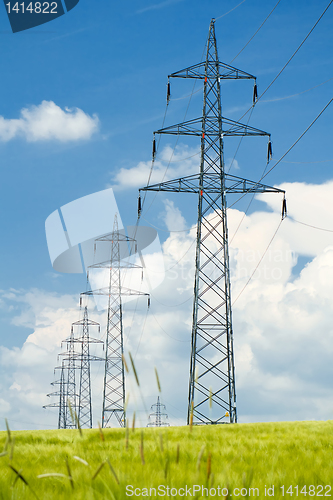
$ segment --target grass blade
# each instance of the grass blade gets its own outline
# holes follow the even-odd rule
[[[129,432],[128,421],[126,418],[125,438],[125,446],[126,450],[128,450],[129,442]]]
[[[130,352],[129,353],[130,359],[133,371],[138,387],[140,387],[139,381],[137,373],[135,366],[134,361]]]
[[[161,394],[161,387],[159,378],[158,373],[156,367],[155,368],[155,373],[158,389]]]
[[[125,354],[122,354],[122,358],[124,366],[126,373],[129,373],[129,371],[126,359],[124,355]]]
[[[66,466],[68,474],[68,478],[70,482],[72,488],[74,491],[74,483],[70,468],[67,457],[66,460]]]
[[[83,434],[81,426],[79,420],[78,416],[76,411],[75,410],[74,414],[76,425],[79,431],[81,437],[83,437]]]
[[[176,457],[176,461],[177,465],[179,463],[180,453],[180,445],[178,442],[177,446]]]
[[[110,470],[114,477],[118,485],[120,484],[119,481],[119,480],[116,473],[113,468],[110,462],[109,458],[107,458],[107,462],[109,466]]]
[[[11,461],[13,460],[14,450],[15,442],[15,438],[13,435],[13,438],[11,440],[11,445],[9,459]]]
[[[207,480],[208,482],[211,475],[211,452],[209,452],[207,460]]]
[[[193,417],[194,407],[194,403],[192,400],[191,404],[190,419],[189,424],[190,428],[190,432],[192,432],[193,422]]]
[[[9,468],[16,474],[17,478],[21,480],[25,485],[29,487],[29,483],[27,481],[17,469],[10,464],[9,463]]]
[[[196,465],[198,472],[200,468],[200,467],[203,454],[205,450],[205,444],[204,444],[201,449],[199,453],[197,461],[197,465]]]
[[[89,466],[88,462],[81,458],[77,456],[73,456],[73,460],[74,459],[80,462],[86,466]]]
[[[10,431],[7,419],[5,419],[6,429],[7,431],[8,443],[12,442],[11,441],[11,431]]]
[[[101,427],[100,422],[98,422],[98,426],[100,435],[100,439],[104,442],[105,441],[105,437],[103,431]]]
[[[30,490],[37,500],[39,500],[38,496],[29,484],[27,480],[25,479],[21,473],[21,471],[19,471],[14,467],[10,464],[9,463],[9,467],[16,475],[16,479],[15,477],[14,486],[19,478]]]
[[[99,466],[96,471],[92,477],[92,480],[95,480],[98,475],[104,466],[106,462],[107,461],[103,461]]]
[[[46,473],[44,474],[38,475],[37,478],[40,479],[51,477],[59,477],[67,479],[70,477],[64,474],[58,473]]]
[[[145,465],[144,452],[144,446],[143,431],[141,431],[141,436],[140,449],[140,453],[142,465]]]

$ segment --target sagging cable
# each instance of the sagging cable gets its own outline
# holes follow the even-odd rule
[[[267,150],[267,162],[269,162],[271,160],[272,156],[272,144],[270,136],[269,137],[269,138]]]
[[[148,310],[150,307],[151,301],[150,296],[149,294],[148,299]]]
[[[282,205],[282,215],[281,220],[284,220],[287,216],[287,205],[286,201],[285,194],[284,195]]]
[[[170,82],[168,78],[167,89],[167,105],[169,104],[171,95],[170,84]]]

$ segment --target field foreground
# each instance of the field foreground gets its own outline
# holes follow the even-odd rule
[[[333,459],[333,421],[319,422],[305,422],[245,424],[197,427],[150,428],[130,430],[120,429],[84,430],[82,435],[76,430],[0,432],[0,500],[33,499],[47,500],[78,499],[168,498],[251,498],[332,497]]]

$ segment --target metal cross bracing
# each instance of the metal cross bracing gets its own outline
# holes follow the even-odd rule
[[[93,296],[104,295],[108,296],[106,338],[104,383],[103,394],[102,417],[102,427],[107,427],[114,423],[124,428],[126,424],[125,401],[125,389],[123,333],[122,310],[122,296],[148,296],[148,308],[150,303],[149,294],[124,287],[121,282],[121,269],[141,268],[142,267],[121,259],[120,244],[128,245],[132,248],[135,248],[135,240],[127,236],[118,230],[117,213],[114,220],[113,232],[96,239],[96,245],[99,242],[109,242],[111,247],[110,250],[110,260],[105,262],[89,266],[89,269],[104,268],[109,270],[109,286],[104,288],[89,291],[80,295],[89,295]]]
[[[60,369],[60,379],[57,381],[51,383],[52,387],[53,386],[59,385],[59,390],[51,393],[47,394],[47,397],[59,397],[58,402],[51,403],[42,407],[45,408],[54,407],[59,408],[58,419],[58,429],[65,428],[66,422],[66,403],[65,399],[66,395],[65,384],[65,366],[63,361],[62,366],[55,369]]]
[[[48,397],[59,396],[59,403],[52,403],[48,405],[44,405],[43,408],[52,407],[58,407],[59,409],[58,428],[76,428],[77,424],[72,417],[72,414],[77,413],[78,405],[78,396],[76,392],[76,379],[75,372],[78,367],[76,363],[75,343],[74,338],[73,329],[72,327],[70,337],[63,341],[62,344],[66,342],[66,351],[59,354],[62,358],[61,366],[55,368],[55,371],[60,370],[60,380],[52,383],[51,385],[59,385],[59,391],[54,392],[47,395]]]
[[[78,409],[78,418],[81,428],[92,428],[92,412],[91,389],[91,373],[90,369],[91,365],[91,361],[103,361],[103,358],[90,354],[90,344],[103,344],[104,348],[104,342],[95,338],[91,338],[89,331],[92,327],[97,327],[99,334],[100,330],[100,324],[88,318],[88,310],[85,306],[84,311],[83,319],[72,324],[72,329],[78,327],[82,332],[80,337],[74,337],[74,342],[81,346],[81,352],[76,353],[75,357],[79,364],[80,381],[79,384]]]
[[[63,362],[65,362],[66,371],[65,384],[63,387],[66,388],[66,394],[65,399],[66,403],[65,412],[65,424],[64,428],[76,428],[77,424],[75,420],[71,417],[75,412],[77,415],[78,405],[78,396],[76,392],[76,377],[75,372],[77,368],[76,359],[74,336],[73,328],[71,328],[71,333],[70,337],[66,340],[67,352],[59,354],[63,357]]]
[[[153,150],[153,162],[156,155],[155,134],[189,135],[200,137],[200,168],[198,174],[156,184],[140,189],[140,191],[159,191],[189,193],[196,193],[198,197],[198,209],[193,309],[187,423],[204,424],[237,423],[233,336],[231,306],[226,193],[261,193],[265,192],[284,193],[284,191],[276,188],[225,173],[223,153],[224,149],[224,138],[230,136],[268,136],[267,162],[270,158],[272,153],[270,134],[266,132],[226,118],[222,116],[220,82],[225,79],[254,79],[253,101],[257,95],[256,78],[252,75],[225,64],[219,61],[213,19],[210,24],[205,61],[172,74],[167,78],[193,78],[203,80],[203,111],[201,117],[161,129],[154,133]],[[167,104],[170,99],[170,84],[168,79]],[[141,199],[139,195],[139,217],[141,212]]]
[[[147,424],[147,427],[158,427],[167,426],[171,425],[169,423],[164,421],[164,420],[168,418],[168,416],[164,411],[166,410],[166,406],[160,403],[160,398],[158,395],[157,402],[157,403],[152,405],[150,409],[154,412],[149,415],[149,419],[154,417],[154,420],[153,420]]]
[[[81,427],[92,428],[91,380],[90,371],[90,365],[91,361],[103,361],[103,358],[90,354],[90,344],[104,344],[104,342],[90,337],[89,330],[90,327],[98,327],[99,331],[99,324],[89,319],[87,307],[85,307],[84,312],[83,319],[76,322],[72,323],[70,337],[63,341],[62,344],[66,343],[66,351],[59,354],[62,358],[61,366],[55,368],[55,370],[60,370],[60,380],[52,383],[51,385],[59,385],[59,391],[46,395],[50,397],[59,396],[59,402],[46,405],[43,407],[59,407],[58,428],[77,428],[77,421],[72,417],[76,414]],[[79,392],[77,393],[77,373],[79,370]],[[75,330],[78,326],[81,331],[81,335],[75,335]],[[79,345],[79,350],[76,350],[76,345]]]

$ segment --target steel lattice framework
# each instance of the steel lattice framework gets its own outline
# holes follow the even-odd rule
[[[105,366],[104,381],[102,415],[102,427],[106,427],[110,426],[113,419],[121,427],[126,426],[125,401],[125,382],[123,353],[123,333],[122,310],[122,296],[134,296],[136,295],[149,296],[149,294],[127,288],[121,285],[121,269],[142,268],[127,261],[121,260],[120,255],[120,244],[125,244],[133,248],[135,247],[135,240],[127,236],[118,230],[117,213],[114,220],[113,232],[95,240],[97,245],[100,242],[109,242],[111,246],[109,261],[90,266],[89,269],[98,268],[105,268],[109,270],[109,287],[95,290],[91,290],[82,294],[95,296],[102,295],[108,295],[108,306],[106,336]]]
[[[75,337],[74,342],[78,343],[81,347],[81,352],[76,354],[76,358],[79,362],[80,372],[79,395],[79,401],[78,406],[79,410],[78,417],[81,427],[92,428],[92,413],[91,390],[91,372],[90,374],[91,361],[103,361],[103,358],[96,356],[90,354],[90,344],[104,344],[103,341],[90,337],[89,329],[92,327],[97,327],[99,333],[100,331],[100,327],[99,323],[93,321],[88,318],[88,310],[85,306],[84,311],[83,319],[72,324],[72,331],[75,327],[79,327],[82,331],[82,335],[79,337]]]
[[[99,332],[99,324],[93,321],[89,320],[87,306],[84,310],[83,319],[76,322],[72,323],[70,337],[63,341],[62,344],[66,343],[66,351],[59,354],[62,358],[62,362],[60,367],[56,367],[55,370],[60,370],[60,380],[52,383],[51,385],[59,385],[59,391],[54,392],[47,395],[49,397],[59,396],[59,402],[43,406],[45,407],[59,407],[58,429],[73,428],[77,428],[77,422],[74,416],[76,413],[81,428],[85,427],[92,428],[91,378],[90,375],[90,365],[91,361],[103,361],[103,358],[90,354],[90,346],[92,343],[97,344],[104,344],[104,342],[90,337],[89,331],[89,327],[98,327]],[[80,380],[79,385],[79,394],[76,393],[76,373],[79,369]],[[75,330],[78,326],[83,332],[80,336],[75,336]],[[79,351],[75,350],[76,344],[80,347]]]
[[[282,190],[225,173],[223,153],[223,141],[226,136],[268,136],[268,161],[271,155],[271,142],[269,133],[226,118],[222,116],[220,80],[254,79],[254,101],[256,96],[256,77],[219,61],[213,19],[210,24],[205,61],[170,75],[169,78],[188,78],[203,80],[203,110],[202,117],[158,130],[154,133],[153,150],[153,161],[156,153],[155,134],[165,134],[201,137],[200,170],[198,174],[145,187],[139,191],[159,191],[189,193],[196,193],[198,197],[198,210],[191,351],[187,423],[200,424],[237,423],[233,337],[231,308],[226,197],[226,193],[261,193],[265,192],[284,193]],[[168,90],[167,103],[170,98],[170,85],[168,82]],[[139,196],[139,216],[141,209],[141,202]]]
[[[55,370],[60,369],[60,379],[56,381],[51,383],[52,386],[56,386],[59,385],[59,390],[51,393],[47,394],[47,397],[59,397],[58,402],[51,403],[43,406],[44,410],[45,408],[54,407],[59,408],[58,419],[58,429],[63,429],[66,425],[66,400],[65,402],[66,395],[65,372],[66,370],[64,361],[63,360],[61,367],[57,367]]]
[[[158,395],[157,402],[157,403],[152,405],[151,408],[154,412],[149,415],[149,418],[154,418],[155,420],[147,424],[147,427],[158,427],[167,426],[171,425],[169,423],[164,421],[164,419],[168,418],[168,415],[164,412],[166,409],[165,405],[161,404],[160,402],[160,398]]]

